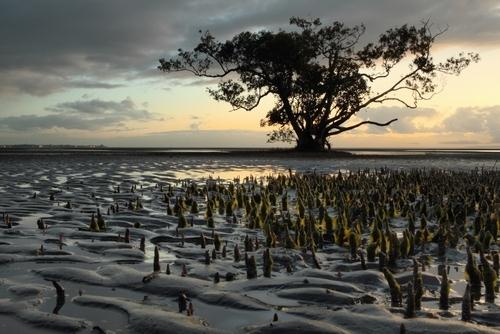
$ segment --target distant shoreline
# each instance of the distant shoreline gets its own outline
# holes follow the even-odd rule
[[[363,148],[334,150],[327,152],[299,152],[291,149],[217,148],[120,148],[100,147],[96,148],[82,147],[59,147],[27,148],[11,147],[9,148],[0,148],[0,157],[13,156],[19,157],[24,156],[94,156],[154,156],[177,157],[233,157],[258,158],[317,159],[333,159],[337,158],[362,159],[368,158],[373,159],[433,159],[440,158],[483,159],[500,160],[500,150],[492,149],[393,149],[386,148],[382,149],[361,149]]]

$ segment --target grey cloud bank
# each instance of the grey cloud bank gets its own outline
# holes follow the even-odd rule
[[[488,0],[396,1],[384,1],[359,0],[349,1],[313,0],[309,1],[287,0],[266,1],[262,0],[242,1],[218,0],[212,1],[190,0],[177,1],[89,0],[45,0],[2,0],[0,7],[0,94],[20,94],[45,95],[69,88],[117,88],[120,84],[105,81],[129,78],[141,78],[154,75],[156,60],[181,46],[189,47],[196,43],[199,29],[210,29],[217,37],[226,38],[241,30],[286,27],[290,16],[322,17],[325,21],[340,20],[350,24],[365,23],[368,28],[368,38],[374,38],[391,26],[407,23],[416,23],[420,20],[430,18],[440,26],[449,25],[449,31],[443,38],[443,42],[464,44],[497,43],[500,39],[499,1]],[[83,73],[89,77],[88,81],[76,80]]]
[[[142,121],[153,119],[153,114],[144,109],[139,109],[129,97],[119,102],[111,101],[105,101],[97,99],[89,100],[81,100],[77,101],[60,103],[47,109],[51,113],[47,115],[38,115],[34,114],[30,115],[12,116],[0,118],[0,129],[19,131],[32,131],[57,128],[71,130],[95,130],[109,128],[116,128],[124,126],[124,122],[129,120]]]

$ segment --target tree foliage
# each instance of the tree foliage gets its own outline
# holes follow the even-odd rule
[[[224,42],[217,41],[209,31],[201,32],[200,42],[192,51],[178,50],[177,56],[168,60],[160,59],[159,70],[166,72],[187,71],[199,77],[220,78],[217,88],[208,90],[214,100],[228,102],[234,110],[240,109],[250,111],[258,107],[266,96],[274,97],[275,105],[261,122],[261,126],[277,127],[269,135],[269,141],[296,141],[298,150],[322,150],[330,147],[328,138],[367,124],[385,127],[398,119],[393,119],[380,123],[355,117],[357,113],[371,106],[384,103],[398,103],[408,108],[416,108],[419,101],[430,99],[437,90],[436,78],[438,74],[459,74],[472,62],[478,61],[478,55],[473,53],[461,53],[442,62],[436,62],[431,55],[431,49],[437,37],[444,33],[446,29],[433,32],[430,22],[423,22],[420,27],[406,25],[388,30],[379,37],[377,42],[359,45],[365,30],[363,25],[348,27],[339,21],[324,26],[319,19],[310,20],[292,16],[289,23],[294,27],[289,31],[278,31],[242,32]],[[404,73],[395,73],[395,65],[406,63],[407,59],[409,64]],[[373,89],[378,82],[382,82],[383,89]]]

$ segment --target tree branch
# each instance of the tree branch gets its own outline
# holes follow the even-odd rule
[[[383,92],[369,99],[360,105],[357,109],[357,110],[361,110],[382,97],[383,97],[391,92],[393,92],[397,86],[417,73],[422,69],[418,66],[417,68],[401,78],[392,86]]]
[[[399,98],[393,97],[387,97],[385,98],[384,98],[374,101],[374,103],[381,103],[381,104],[386,101],[394,101],[398,102],[402,104],[406,107],[410,109],[416,109],[417,107],[417,105],[414,101],[414,104],[410,104],[407,102]]]
[[[328,133],[329,137],[330,135],[334,135],[347,131],[352,130],[366,124],[369,124],[379,126],[387,126],[394,122],[398,120],[397,118],[395,119],[393,119],[385,123],[381,123],[373,121],[364,121],[354,125],[347,127],[337,127],[337,131],[331,132]]]
[[[240,104],[236,102],[230,102],[232,106],[233,106],[232,111],[235,111],[239,109],[242,109],[246,111],[250,111],[258,107],[262,99],[263,98],[267,96],[271,93],[271,90],[269,88],[265,93],[261,94],[260,93],[256,94],[257,98],[254,104],[250,105],[245,105],[244,103]]]

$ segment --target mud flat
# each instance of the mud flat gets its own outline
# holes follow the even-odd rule
[[[500,333],[500,295],[494,285],[498,277],[500,173],[492,156],[386,157],[357,157],[305,158],[266,154],[170,154],[35,154],[0,153],[0,332],[62,333],[402,333]]]

